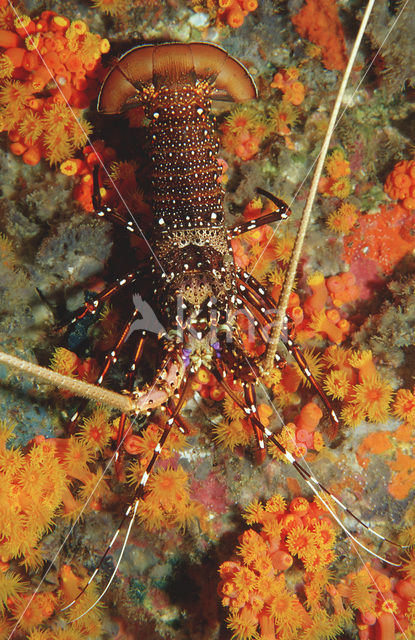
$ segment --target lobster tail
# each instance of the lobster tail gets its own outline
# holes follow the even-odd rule
[[[257,94],[254,81],[244,66],[218,46],[207,43],[193,43],[189,44],[171,43],[159,45],[147,45],[136,47],[124,54],[108,74],[103,84],[98,101],[98,111],[109,114],[120,113],[139,104],[141,91],[144,86],[151,84],[156,89],[161,86],[180,87],[186,84],[193,84],[197,80],[206,80],[212,87],[211,97],[220,96],[239,102],[255,98]]]

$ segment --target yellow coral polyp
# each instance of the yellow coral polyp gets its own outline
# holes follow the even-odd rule
[[[349,364],[356,368],[360,368],[366,364],[372,361],[372,350],[364,350],[362,351],[353,351],[349,352],[349,358],[348,356]]]
[[[382,603],[381,608],[383,612],[395,614],[398,610],[398,606],[394,599],[387,599]]]
[[[232,639],[235,640],[259,640],[259,636],[256,631],[257,625],[256,619],[250,614],[244,612],[240,613],[236,613],[230,616],[227,620],[228,628],[233,632]]]
[[[295,438],[295,425],[289,423],[288,425],[284,425],[280,433],[277,437],[278,442],[288,451],[292,453],[296,443]],[[289,463],[285,456],[276,445],[271,442],[267,444],[269,452],[273,458],[280,460],[284,462]]]
[[[46,129],[53,129],[53,133],[55,136],[57,128],[61,133],[68,125],[72,124],[73,119],[73,115],[64,103],[59,103],[51,105],[49,109],[44,112],[42,119],[44,125]]]
[[[17,16],[14,20],[14,26],[17,28],[24,28],[28,26],[31,20],[32,19],[28,16],[24,14]]]
[[[366,414],[369,420],[373,422],[381,422],[386,421],[390,413],[388,408],[392,398],[392,388],[390,384],[385,382],[377,375],[365,377],[361,383],[353,387],[353,403],[362,409]]]
[[[326,377],[323,384],[324,390],[331,396],[336,399],[342,400],[350,393],[351,389],[351,384],[347,372],[344,370],[336,370],[331,371]]]
[[[77,148],[82,147],[87,143],[88,139],[91,134],[93,129],[91,124],[84,118],[81,116],[76,120],[72,120],[69,127],[68,136],[72,145]]]
[[[256,589],[257,583],[257,577],[255,573],[247,567],[242,567],[235,576],[234,579],[234,584],[236,588],[244,599],[249,598],[250,594]]]
[[[63,462],[68,473],[75,477],[79,477],[79,475],[84,473],[87,468],[87,464],[92,461],[94,457],[92,448],[89,444],[84,442],[78,437],[71,436],[70,438],[66,440],[66,450],[63,456]]]
[[[330,345],[326,350],[322,358],[327,367],[332,368],[336,368],[340,369],[344,367],[348,364],[349,350],[343,348],[336,345]]]
[[[206,525],[204,524],[206,517],[204,505],[190,499],[189,491],[189,477],[181,466],[176,469],[168,468],[164,470],[158,470],[150,477],[144,499],[139,502],[137,510],[137,516],[149,531],[158,530],[164,528],[179,527],[183,530],[193,519],[198,518],[203,529]]]
[[[415,394],[407,389],[399,389],[396,394],[393,406],[393,413],[401,419],[408,423],[408,424],[415,427]]]
[[[316,534],[318,539],[322,541],[321,546],[325,545],[328,548],[332,548],[334,544],[336,537],[336,532],[331,522],[327,520],[321,520],[313,524],[313,529]]]
[[[75,370],[79,363],[78,356],[74,353],[62,347],[58,347],[53,354],[50,366],[52,370],[65,375],[69,376],[73,375]]]
[[[25,106],[32,94],[30,87],[28,87],[14,80],[8,80],[0,87],[0,105],[7,107],[8,106],[13,106],[13,108],[17,110]]]
[[[333,231],[340,234],[348,234],[356,222],[358,218],[357,209],[355,205],[347,203],[343,203],[340,208],[329,214],[327,221],[327,226]]]
[[[84,35],[83,40],[79,48],[79,54],[84,65],[86,69],[92,69],[99,58],[101,54],[100,49],[101,39],[96,35],[89,32]]]
[[[103,54],[105,54],[109,52],[110,48],[110,43],[108,39],[105,38],[101,40],[100,45],[100,52]]]
[[[125,10],[126,4],[125,0],[94,0],[93,6],[102,11],[110,15],[115,16],[121,15]]]
[[[25,38],[25,45],[28,51],[33,51],[38,50],[39,43],[40,39],[40,34],[32,34],[34,35],[30,35]]]
[[[276,629],[279,636],[285,640],[287,640],[296,636],[296,632],[303,627],[304,622],[299,614],[299,601],[296,595],[292,594],[287,591],[277,594],[271,601],[269,605],[269,609],[275,620]]]
[[[344,151],[340,149],[335,149],[331,154],[327,161],[326,160],[325,168],[328,175],[335,180],[341,177],[348,176],[350,173],[350,163],[346,160]]]
[[[65,35],[69,38],[73,35],[77,36],[82,35],[86,33],[88,29],[87,25],[84,21],[80,20],[76,20],[72,22]]]
[[[226,122],[229,126],[231,132],[235,134],[241,133],[249,130],[256,125],[258,121],[258,117],[256,111],[251,107],[239,106],[234,109],[232,113],[226,118]]]
[[[265,372],[262,378],[262,382],[268,387],[272,387],[275,385],[279,384],[281,382],[282,374],[281,370],[276,367],[269,372]]]
[[[232,420],[228,422],[222,422],[215,425],[214,430],[214,439],[219,444],[228,447],[233,451],[236,446],[241,445],[245,446],[249,444],[250,439],[246,429],[244,429],[243,423],[239,420]]]
[[[69,20],[63,16],[60,16],[58,15],[53,17],[53,22],[58,26],[62,28],[69,26]]]
[[[289,263],[294,243],[294,237],[288,234],[285,234],[278,238],[276,245],[275,254],[275,258],[285,264]]]
[[[350,403],[341,410],[341,420],[348,426],[353,428],[357,427],[365,420],[366,414],[365,409],[359,404]]]
[[[319,271],[317,271],[308,276],[307,279],[307,283],[309,286],[313,286],[320,285],[324,282],[325,278],[323,273]]]
[[[270,117],[270,129],[279,135],[284,136],[291,134],[291,127],[295,125],[298,120],[299,114],[295,106],[286,101],[282,101],[279,105],[271,110]]]
[[[294,528],[289,532],[286,539],[286,543],[288,550],[292,555],[297,555],[300,559],[308,555],[313,546],[313,536],[312,532],[308,531],[305,527],[301,525]]]
[[[112,429],[109,423],[108,414],[103,408],[97,408],[89,418],[85,418],[79,430],[79,436],[82,443],[90,447],[94,450],[102,450],[109,442]]]
[[[238,555],[242,557],[246,564],[255,564],[260,556],[267,553],[267,546],[264,540],[258,533],[251,529],[245,531],[241,538],[241,543],[237,550]]]
[[[0,611],[3,615],[9,598],[14,598],[27,590],[27,586],[19,575],[11,571],[7,571],[3,572],[0,572]]]
[[[318,381],[320,380],[323,374],[323,367],[321,361],[321,357],[319,353],[313,348],[305,347],[303,350],[303,354],[308,366],[309,371],[311,372],[314,378]],[[309,387],[311,386],[308,378],[302,373],[301,369],[297,366],[297,370],[301,377],[301,381],[304,386]]]
[[[245,509],[243,516],[249,526],[250,525],[260,522],[265,510],[263,505],[259,500],[255,500],[249,504]]]
[[[71,176],[76,174],[78,170],[78,166],[76,160],[72,159],[69,159],[62,163],[61,163],[60,167],[59,167],[62,174],[65,175]]]
[[[39,139],[42,134],[43,130],[43,124],[40,117],[34,113],[28,112],[24,114],[18,127],[19,134],[23,137],[26,143],[32,145]]]
[[[350,180],[346,177],[341,177],[335,181],[331,186],[331,194],[336,197],[342,199],[346,198],[350,195],[351,191],[351,184]]]
[[[276,494],[270,498],[266,503],[265,507],[265,511],[270,512],[274,514],[282,514],[287,508],[287,502],[280,494]]]
[[[10,608],[20,627],[27,631],[41,624],[53,614],[57,604],[57,598],[53,593],[47,592],[42,593],[37,593],[32,596],[20,596],[16,598]]]
[[[4,234],[0,233],[0,262],[8,268],[13,268],[16,263],[16,256],[11,242]]]
[[[241,407],[228,395],[226,395],[223,402],[223,412],[227,419],[231,421],[236,420],[241,420],[245,417],[245,413]],[[241,403],[243,401],[242,395],[240,396]]]
[[[4,54],[0,54],[0,78],[3,79],[9,78],[12,76],[14,69],[14,65],[10,58],[6,55]]]

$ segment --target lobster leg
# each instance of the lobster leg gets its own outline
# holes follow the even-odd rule
[[[305,375],[319,395],[325,406],[329,414],[332,425],[330,436],[332,440],[336,435],[340,424],[339,419],[326,395],[316,379],[309,370],[307,362],[299,346],[293,342],[292,338],[293,334],[293,329],[294,323],[288,316],[288,321],[284,323],[287,333],[287,338],[282,340],[289,352],[295,360],[303,374]]]
[[[293,323],[288,319],[284,324],[281,340],[297,363],[303,373],[309,381],[323,402],[328,412],[332,426],[330,437],[333,438],[338,431],[340,421],[329,400],[320,385],[311,372],[299,346],[294,343],[293,338]],[[252,304],[256,304],[264,319],[268,322],[264,313],[273,309],[273,301],[266,293],[258,281],[250,274],[243,272],[243,283],[238,278],[238,286],[239,290]],[[249,289],[245,286],[248,285]]]
[[[108,583],[103,591],[94,603],[80,616],[72,621],[73,622],[82,617],[92,609],[102,598],[108,589],[117,571],[125,550],[135,518],[139,502],[143,497],[145,486],[156,461],[166,441],[171,428],[172,420],[170,418],[156,446],[151,459],[146,467],[132,501],[125,512],[112,539],[94,570],[87,583],[72,602],[65,606],[61,611],[63,611],[71,607],[75,604],[95,578],[101,567],[105,559],[111,550],[127,518],[130,517],[130,522],[126,532],[124,540],[117,563]]]
[[[269,192],[258,187],[256,191],[271,200],[276,206],[275,210],[256,219],[231,227],[228,231],[228,238],[231,239],[247,232],[255,229],[266,224],[270,224],[276,222],[287,219],[289,217],[290,213],[288,206],[285,202],[277,198]]]
[[[189,386],[194,377],[192,373],[190,373],[185,380],[178,398],[178,402],[175,404],[172,398],[169,399],[167,405],[167,410],[171,418],[173,418],[175,424],[180,431],[184,434],[189,434],[190,430],[189,429],[181,417],[180,412],[186,400],[186,393]]]
[[[112,364],[114,364],[117,360],[120,352],[128,337],[131,326],[139,312],[139,310],[135,309],[131,316],[130,320],[126,323],[116,344],[113,348],[110,353],[105,356],[105,362],[96,381],[97,386],[101,386]],[[68,425],[71,433],[76,426],[81,415],[89,402],[88,400],[83,400],[71,417]],[[134,379],[134,372],[137,361],[141,355],[143,348],[143,342],[147,332],[143,331],[136,352],[133,365],[134,368],[132,372],[132,384]],[[117,441],[117,452],[123,435],[118,434]],[[132,386],[131,389],[127,388],[126,390],[131,392]],[[130,373],[127,374],[127,380]],[[125,423],[125,417],[123,423]]]
[[[137,279],[139,275],[137,271],[126,275],[116,280],[107,287],[100,293],[96,295],[93,299],[84,303],[84,305],[74,312],[69,320],[60,326],[60,328],[73,324],[82,319],[89,314],[95,315],[99,307],[108,299],[121,290],[125,285],[134,283]]]
[[[141,331],[138,339],[137,344],[132,362],[131,362],[129,370],[126,375],[125,391],[130,394],[133,389],[137,364],[141,357],[143,350],[145,339],[147,335],[145,331]],[[127,414],[122,413],[120,419],[117,436],[116,447],[116,466],[119,459],[119,450],[124,438],[124,433]]]
[[[258,448],[257,462],[262,463],[265,458],[265,447],[263,435],[254,422],[250,420],[251,416],[255,416],[259,422],[260,419],[257,407],[257,403],[255,389],[255,384],[252,382],[247,382],[244,378],[257,376],[257,365],[255,361],[243,353],[242,349],[239,348],[234,363],[229,366],[232,372],[237,371],[241,379],[245,398],[245,404],[242,404],[240,399],[238,403],[244,411],[251,425],[256,441]],[[216,359],[216,368],[221,376],[221,380],[226,380],[227,370],[221,359]]]
[[[250,418],[255,417],[257,422],[261,420],[260,419],[258,412],[255,388],[255,385],[252,383],[245,383],[243,384],[246,403],[247,407],[249,407],[251,411],[250,414]],[[261,463],[265,460],[266,454],[264,439],[263,434],[258,428],[257,423],[252,420],[250,420],[255,436],[258,446],[258,463]]]
[[[133,390],[132,397],[136,412],[140,413],[152,410],[167,403],[181,387],[186,376],[186,366],[177,344],[169,344],[166,349],[166,353],[160,365],[152,382],[147,384],[141,389]]]
[[[103,205],[100,191],[98,175],[99,167],[95,166],[93,174],[93,189],[92,200],[95,214],[100,217],[103,217],[120,226],[139,237],[143,237],[140,231],[131,219],[126,219],[122,216],[114,209],[107,205]]]
[[[142,500],[147,482],[171,430],[171,428],[177,415],[182,407],[189,382],[189,378],[183,380],[181,386],[178,400],[174,407],[171,414],[155,447],[151,458],[142,476],[131,502],[125,512],[110,543],[107,547],[98,564],[94,570],[87,583],[72,602],[65,606],[61,611],[67,610],[76,603],[92,582],[97,574],[119,535],[125,521],[130,517],[130,521],[125,535],[121,550],[113,571],[104,589],[100,595],[83,614],[72,620],[73,623],[88,613],[102,598],[110,586],[115,576],[122,559],[136,515],[140,500]]]
[[[293,456],[277,439],[275,435],[266,427],[262,423],[255,415],[251,415],[251,419],[266,438],[276,446],[286,459],[296,470],[319,500],[320,500],[349,538],[350,538],[359,546],[371,555],[392,566],[401,566],[401,563],[394,563],[379,555],[364,545],[349,531],[336,514],[331,506],[322,497],[319,489],[330,498],[345,512],[350,516],[370,533],[382,541],[390,544],[398,548],[405,548],[404,546],[392,541],[378,533],[359,518],[331,492],[323,485],[302,465]],[[214,369],[213,373],[222,387],[241,408],[246,412],[247,408],[226,382],[218,369]]]

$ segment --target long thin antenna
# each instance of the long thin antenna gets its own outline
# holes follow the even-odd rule
[[[0,350],[0,363],[4,364],[12,369],[34,376],[37,380],[41,380],[58,388],[69,391],[79,396],[84,397],[120,410],[126,413],[133,413],[137,410],[131,397],[127,395],[122,395],[99,386],[69,377],[6,353]]]
[[[356,56],[370,16],[375,0],[369,0],[355,41],[349,59],[337,96],[330,119],[328,127],[318,159],[309,194],[305,205],[286,276],[278,305],[278,311],[268,344],[263,365],[265,371],[270,371],[273,367],[275,357],[289,299],[293,286],[298,264],[303,246],[304,241],[321,174],[344,94]]]

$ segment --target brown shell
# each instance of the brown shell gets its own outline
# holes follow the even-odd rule
[[[221,95],[238,102],[249,100],[257,96],[256,87],[252,78],[243,65],[218,46],[210,43],[192,43],[188,44],[170,43],[158,45],[147,45],[136,47],[125,53],[107,75],[102,86],[98,101],[98,111],[109,114],[121,113],[130,107],[136,105],[140,90],[144,85],[152,83],[156,89],[162,86],[179,87],[189,83],[194,83],[196,79],[207,80],[212,86],[212,98]]]

